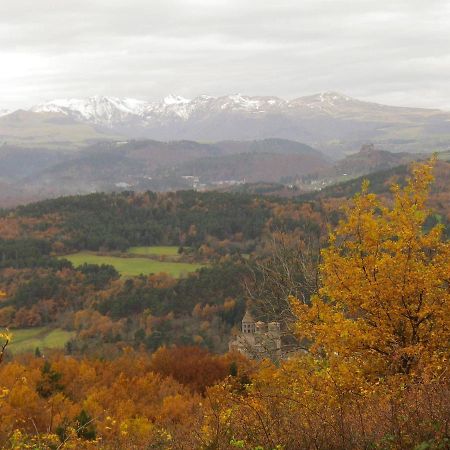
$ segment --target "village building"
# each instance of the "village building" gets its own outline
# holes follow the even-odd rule
[[[247,310],[242,320],[242,325],[241,330],[229,343],[229,351],[237,351],[252,359],[261,359],[268,358],[274,360],[279,360],[282,356],[281,331],[279,322],[273,322],[267,323],[260,321],[256,321],[248,310]]]

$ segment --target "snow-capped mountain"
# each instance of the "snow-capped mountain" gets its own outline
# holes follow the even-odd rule
[[[0,109],[0,117],[3,116],[7,115],[11,113],[11,111],[6,109]]]
[[[356,151],[366,142],[382,143],[383,149],[397,151],[423,151],[424,144],[437,149],[448,149],[447,138],[450,133],[450,114],[439,110],[397,107],[362,101],[334,92],[325,92],[288,100],[272,96],[249,96],[237,94],[216,97],[203,95],[190,99],[172,94],[157,102],[127,98],[96,96],[83,99],[58,99],[34,106],[27,112],[30,116],[22,117],[18,125],[14,120],[14,114],[0,118],[0,135],[7,143],[14,136],[19,140],[36,132],[36,125],[30,126],[31,122],[44,122],[42,136],[46,136],[49,125],[56,131],[51,133],[58,142],[73,141],[75,136],[86,136],[86,140],[102,138],[138,139],[145,138],[167,141],[178,140],[208,141],[265,139],[274,137],[302,142],[332,154]],[[70,121],[62,121],[39,113],[51,113],[68,117]],[[80,130],[76,133],[68,133],[68,123]],[[28,126],[27,132],[21,129]]]
[[[59,99],[51,101],[35,106],[30,109],[33,112],[42,112],[59,113],[65,115],[71,116],[78,119],[105,125],[109,125],[126,120],[130,116],[141,116],[147,106],[147,102],[135,99],[97,96],[93,96],[85,99]]]
[[[180,96],[170,95],[158,102],[149,102],[137,99],[96,96],[83,99],[58,99],[34,106],[30,110],[34,112],[47,112],[58,113],[70,116],[76,119],[83,120],[106,126],[113,126],[125,122],[140,120],[146,122],[170,118],[174,119],[187,120],[196,114],[229,111],[238,111],[250,113],[262,113],[276,109],[285,109],[289,102],[275,97],[250,97],[238,94],[222,97],[214,97],[202,95],[190,100]]]
[[[216,97],[204,95],[189,99],[180,96],[170,95],[160,101],[152,102],[136,99],[99,96],[95,96],[83,99],[58,99],[34,106],[30,110],[34,112],[48,112],[64,114],[78,120],[84,121],[112,128],[118,125],[139,125],[145,127],[164,124],[168,121],[176,121],[180,122],[198,119],[206,120],[214,116],[230,113],[249,117],[273,114],[281,114],[289,116],[307,117],[322,116],[344,116],[357,110],[369,111],[377,111],[381,108],[383,112],[391,107],[360,101],[336,92],[326,92],[287,101],[277,97],[249,96],[238,94]],[[393,108],[398,110],[403,108]]]

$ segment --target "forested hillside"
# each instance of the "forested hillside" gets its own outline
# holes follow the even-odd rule
[[[153,350],[164,344],[199,344],[216,351],[226,351],[231,329],[239,323],[245,309],[244,280],[250,274],[254,258],[267,256],[273,232],[320,239],[326,219],[326,213],[319,204],[308,202],[294,202],[241,194],[181,192],[164,194],[144,193],[96,194],[49,200],[3,212],[0,222],[2,237],[0,241],[0,289],[7,293],[0,307],[0,326],[13,328],[40,327],[57,327],[73,332],[73,338],[67,345],[71,352],[103,351],[102,346],[115,347],[119,341]],[[117,268],[108,265],[110,261],[127,264],[136,261],[154,263],[153,274],[130,277],[119,273]],[[181,264],[203,267],[178,279],[165,271],[165,263],[176,269]],[[171,255],[151,255],[156,245],[179,250]],[[85,264],[74,266],[71,262],[73,255],[86,260]],[[93,256],[104,262],[100,266],[90,263]],[[148,255],[139,254],[140,248],[149,249]]]
[[[174,191],[178,189],[209,188],[222,184],[233,184],[247,181],[280,181],[288,177],[293,179],[331,167],[328,159],[320,152],[307,145],[298,142],[281,139],[265,139],[254,141],[229,141],[206,143],[191,141],[177,141],[163,142],[152,140],[112,140],[94,141],[76,150],[61,142],[59,148],[35,146],[17,146],[0,142],[0,183],[6,183],[0,194],[0,205],[13,205],[66,195],[121,191],[129,189],[136,191]]]
[[[0,323],[2,341],[0,374],[1,444],[15,448],[154,448],[277,449],[413,448],[418,444],[438,449],[448,436],[448,282],[449,164],[439,160],[432,169],[435,177],[428,196],[432,167],[427,163],[409,168],[401,167],[370,176],[370,183],[357,179],[310,195],[288,198],[239,193],[181,191],[172,193],[132,192],[65,197],[0,211]],[[239,353],[227,352],[230,339],[238,330],[246,308],[259,320],[280,322],[285,357],[280,360],[251,361]],[[395,447],[383,446],[387,438]],[[352,201],[344,200],[362,190]]]

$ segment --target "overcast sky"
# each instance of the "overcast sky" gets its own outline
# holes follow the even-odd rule
[[[157,100],[171,93],[190,98],[200,94],[221,95],[237,92],[250,95],[275,95],[287,99],[328,90],[337,91],[362,99],[400,105],[450,108],[450,0],[107,0],[0,0],[0,108],[27,107],[40,102],[63,97],[82,97],[99,94]]]

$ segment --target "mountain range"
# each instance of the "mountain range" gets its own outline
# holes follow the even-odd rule
[[[233,95],[217,97],[202,95],[192,99],[171,95],[161,101],[151,102],[127,98],[96,96],[84,99],[60,99],[33,106],[27,111],[22,110],[11,112],[0,110],[0,143],[59,148],[78,148],[102,140],[154,139],[163,141],[192,140],[203,142],[214,142],[226,140],[260,140],[268,138],[280,138],[302,142],[318,149],[336,159],[359,150],[362,145],[372,142],[389,151],[425,152],[448,149],[450,145],[450,113],[435,109],[396,107],[361,101],[333,91],[287,100],[276,97]]]
[[[8,111],[0,109],[0,206],[61,195],[120,190],[165,190],[226,188],[247,183],[280,183],[308,190],[321,188],[335,182],[407,163],[432,151],[447,151],[450,147],[450,113],[429,109],[395,107],[360,101],[338,93],[327,92],[288,101],[275,97],[253,97],[234,95],[218,97],[201,96],[191,99],[171,95],[158,102],[96,96],[85,99],[60,99],[34,106],[27,110]]]

